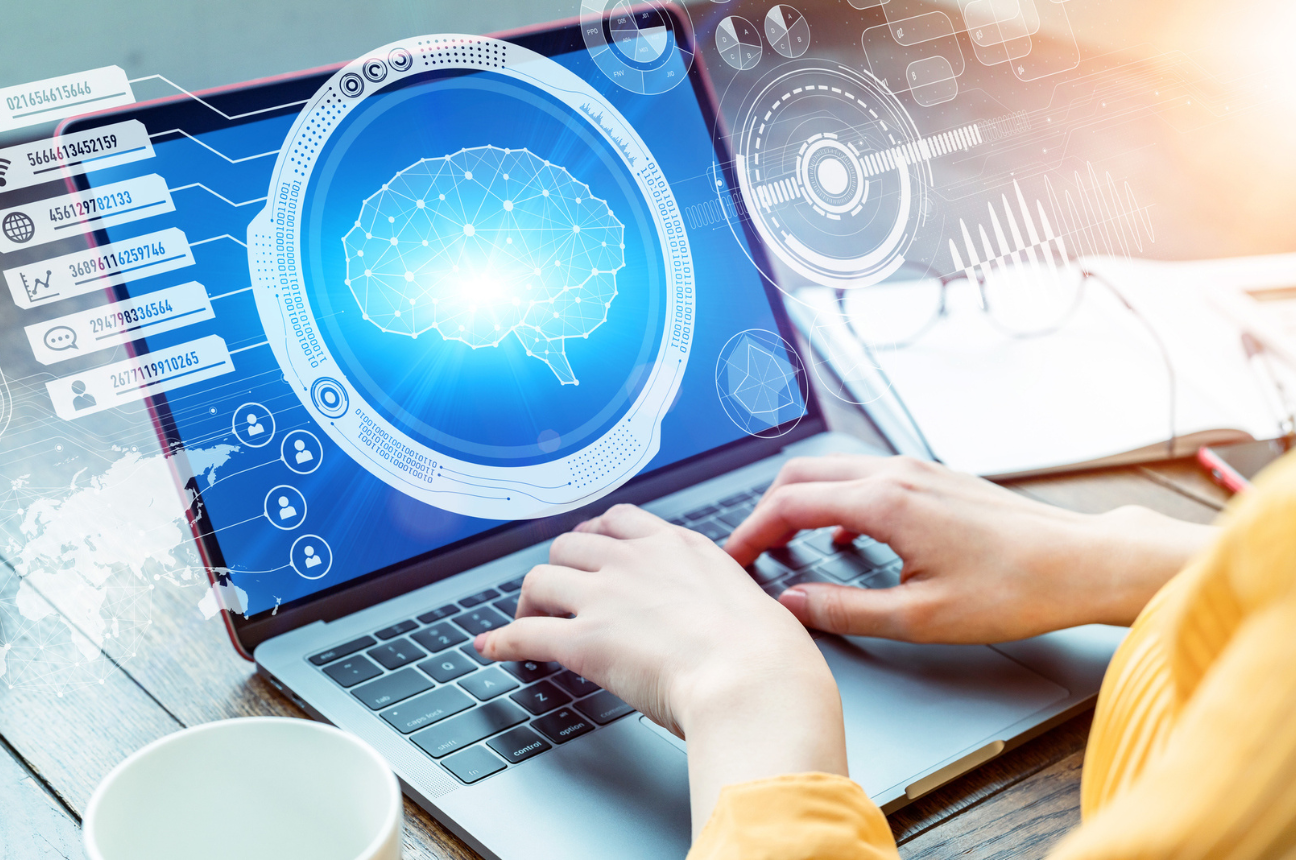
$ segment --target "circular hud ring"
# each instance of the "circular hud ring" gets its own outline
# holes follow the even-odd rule
[[[684,5],[668,4],[655,0],[631,6],[622,0],[582,0],[580,20],[581,30],[587,50],[604,75],[623,88],[640,94],[651,95],[663,93],[684,82],[692,65],[693,55],[681,33],[677,33],[673,14],[682,16],[687,29],[692,30]]]
[[[931,171],[916,145],[920,136],[903,106],[883,83],[870,74],[828,65],[776,70],[747,94],[736,140],[735,170],[749,220],[781,261],[800,275],[816,283],[837,288],[855,288],[879,283],[900,268],[914,240],[931,184]],[[724,205],[727,214],[740,211]]]
[[[655,330],[656,353],[638,393],[606,430],[583,447],[545,461],[514,465],[471,461],[397,425],[371,403],[332,352],[312,305],[313,275],[302,263],[305,231],[301,214],[317,188],[320,154],[362,106],[363,73],[372,60],[358,60],[337,71],[303,110],[285,139],[272,177],[266,207],[248,227],[248,256],[259,317],[286,381],[293,387],[306,410],[335,444],[375,477],[411,497],[454,513],[498,521],[546,516],[586,505],[626,483],[648,464],[660,449],[662,419],[675,399],[687,364],[694,326],[693,260],[682,224],[665,214],[679,211],[672,192],[651,152],[614,105],[584,80],[551,59],[516,45],[485,37],[438,34],[383,48],[374,55],[390,57],[383,84],[372,86],[364,98],[379,97],[386,88],[437,80],[441,74],[468,71],[507,78],[510,85],[537,88],[559,103],[625,171],[629,185],[650,214],[651,239],[660,250],[661,329]],[[498,156],[502,149],[486,153],[465,151],[459,155]],[[473,236],[472,225],[459,228]]]

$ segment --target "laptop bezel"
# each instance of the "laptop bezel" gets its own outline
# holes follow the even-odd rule
[[[579,510],[542,519],[508,523],[380,569],[250,617],[222,609],[222,614],[236,650],[248,660],[259,643],[310,623],[343,617],[557,536],[593,514],[619,503],[641,504],[774,455],[788,445],[825,431],[826,422],[809,378],[802,376],[807,413],[796,426],[778,438],[746,437],[632,479],[625,486]],[[140,119],[148,129],[184,129],[192,135],[231,125],[210,107],[232,116],[257,112],[242,122],[293,114],[339,66],[332,66],[201,92],[192,97],[178,96],[75,118],[60,125],[59,135],[88,129],[129,118]],[[187,508],[187,517],[210,581],[215,584],[228,582],[226,558],[201,498],[198,481],[184,454],[184,446],[163,393],[147,400],[149,411]],[[703,117],[712,130],[716,161],[736,197],[739,189],[726,148],[728,134],[719,111],[719,105],[687,17],[668,5],[655,7],[670,13],[678,42],[694,55],[688,78]],[[496,36],[548,56],[585,49],[577,19]],[[781,337],[791,345],[806,366],[779,288],[768,276],[770,269],[763,244],[748,222],[740,218],[749,248]],[[81,175],[67,180],[77,191],[91,188],[89,178]],[[130,291],[124,286],[107,290],[114,299],[127,298]],[[99,230],[90,238],[97,244],[107,244],[107,233]],[[148,352],[146,340],[132,346],[132,355]]]

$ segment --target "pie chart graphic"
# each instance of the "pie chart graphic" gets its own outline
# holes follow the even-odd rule
[[[805,54],[810,44],[810,28],[805,18],[798,10],[786,5],[775,5],[767,14],[765,21],[765,30],[770,43],[779,54],[790,59],[798,58]]]
[[[621,4],[622,8],[615,10],[621,14],[615,15],[609,23],[612,40],[630,59],[640,63],[651,63],[660,58],[669,46],[670,32],[662,13],[650,8],[639,15],[632,14],[628,4]]]
[[[756,26],[751,22],[739,16],[730,16],[721,21],[716,32],[716,46],[723,60],[734,69],[741,71],[752,69],[759,63],[763,53],[762,41]]]

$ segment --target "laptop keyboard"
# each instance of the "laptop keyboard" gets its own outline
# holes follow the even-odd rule
[[[462,782],[472,784],[630,714],[634,710],[622,700],[556,663],[490,661],[478,654],[471,642],[477,634],[502,626],[515,616],[522,576],[307,657],[311,663]],[[787,547],[764,554],[747,570],[771,597],[801,582],[819,581],[873,588],[899,584],[901,561],[888,547],[864,537],[845,547],[833,544],[831,528],[802,533]],[[748,516],[769,484],[691,510],[673,522],[721,542]]]

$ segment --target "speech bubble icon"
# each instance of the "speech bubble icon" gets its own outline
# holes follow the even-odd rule
[[[77,334],[73,328],[63,325],[50,328],[44,335],[43,340],[46,347],[53,351],[62,351],[77,348]]]

